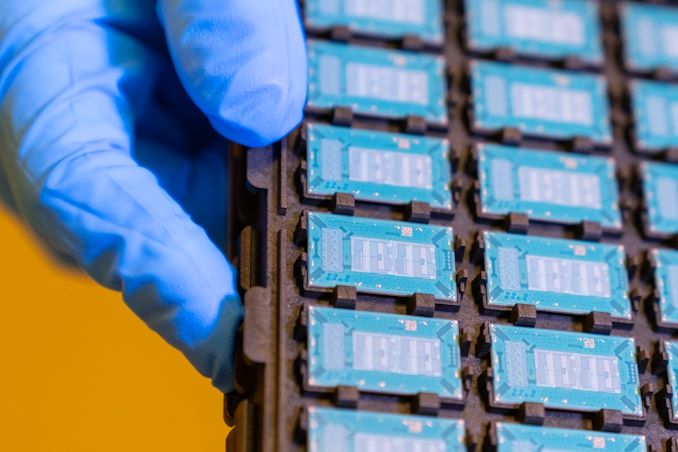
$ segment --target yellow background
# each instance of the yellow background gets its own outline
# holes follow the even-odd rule
[[[0,451],[164,451],[223,451],[227,430],[222,421],[222,397],[208,382],[194,371],[181,355],[167,345],[128,310],[117,293],[100,288],[76,270],[64,268],[51,259],[17,218],[0,208],[0,363]]]

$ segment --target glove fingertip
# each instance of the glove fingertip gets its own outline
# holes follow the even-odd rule
[[[169,46],[180,78],[190,96],[219,132],[227,138],[249,146],[263,146],[281,138],[302,120],[307,88],[307,68],[305,42],[296,5],[275,0],[252,2],[248,0],[233,0],[225,10],[220,2],[198,1],[199,7],[188,7],[194,3],[188,0],[163,0],[159,13],[167,34]]]
[[[237,104],[225,103],[217,115],[210,118],[212,125],[223,135],[246,146],[255,147],[265,146],[283,137],[302,121],[305,101],[305,97],[298,87],[290,86],[283,86],[277,83],[258,84],[255,92]]]

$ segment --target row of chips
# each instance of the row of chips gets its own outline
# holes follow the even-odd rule
[[[415,451],[422,452],[456,452],[465,450],[465,421],[446,419],[311,407],[308,412],[309,422],[309,450],[315,452],[378,451],[401,452]],[[612,452],[622,450],[628,452],[647,452],[646,438],[642,436],[531,426],[497,422],[491,425],[490,433],[492,444],[499,452],[527,452],[563,450],[563,445],[567,444],[568,450]]]
[[[518,55],[534,58],[561,60],[572,56],[589,65],[600,67],[605,61],[600,24],[601,14],[599,2],[591,0],[561,1],[541,0],[463,0],[463,7],[466,19],[465,40],[468,50],[481,53],[495,52],[501,49],[508,49]],[[379,0],[368,2],[360,0],[306,0],[305,5],[305,27],[312,31],[323,31],[345,26],[353,35],[395,39],[411,36],[433,45],[442,46],[445,39],[442,15],[442,0]],[[678,73],[678,12],[675,8],[629,1],[623,4],[619,12],[626,67],[631,72],[649,72],[661,69],[668,69]]]
[[[464,401],[458,322],[454,320],[346,310],[311,306],[308,311],[308,348],[307,389],[333,388],[341,385],[354,386],[365,392],[410,395],[429,392],[438,395],[445,404]],[[617,410],[630,417],[643,418],[644,413],[634,339],[630,338],[491,324],[489,328],[490,356],[489,400],[492,406],[500,408],[516,408],[524,402],[539,403],[550,409],[590,412],[606,409]]]
[[[337,193],[347,193],[362,201],[401,205],[416,201],[429,204],[431,208],[446,211],[453,210],[452,177],[449,140],[442,138],[426,137],[309,123],[307,127],[307,175],[304,188],[307,197],[331,197]],[[620,231],[622,225],[614,159],[605,157],[585,156],[480,143],[476,148],[479,199],[476,213],[479,217],[492,219],[512,213],[526,214],[532,220],[565,224],[577,224],[583,221],[596,222],[606,229]],[[678,234],[678,166],[664,163],[644,162],[639,170],[642,182],[646,216],[646,232],[649,237]]]
[[[317,307],[308,309],[308,350],[307,389],[333,388],[342,385],[355,386],[366,392],[408,395],[432,392],[445,401],[463,400],[458,325],[455,321]],[[493,407],[514,408],[526,402],[538,403],[553,409],[588,412],[604,409],[618,410],[628,416],[642,418],[644,411],[640,389],[634,339],[628,338],[496,325],[490,325],[491,349],[489,375],[489,402]],[[310,451],[359,450],[402,450],[451,451],[464,450],[464,421],[458,420],[310,407],[308,414],[308,446]],[[638,451],[648,450],[643,436],[503,424],[494,424],[491,437],[499,451],[547,450],[567,439],[578,450],[594,449]],[[667,342],[669,383],[675,387],[678,369],[678,342]],[[671,406],[676,407],[677,398],[674,394]],[[678,419],[671,409],[674,422]]]
[[[436,299],[456,303],[460,302],[456,283],[454,237],[451,227],[310,212],[307,216],[307,241],[308,259],[305,286],[310,289],[331,289],[341,285],[354,287],[361,293],[404,297],[420,294],[432,295]],[[533,305],[537,311],[576,315],[584,315],[594,312],[609,314],[613,320],[626,321],[633,319],[630,298],[624,246],[592,242],[485,231],[480,236],[484,258],[483,263],[485,286],[482,303],[486,309],[510,309],[519,304]],[[649,261],[654,272],[658,313],[657,326],[678,327],[678,251],[654,248],[649,254]]]

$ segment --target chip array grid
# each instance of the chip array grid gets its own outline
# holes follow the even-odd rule
[[[447,91],[442,97],[448,119],[414,113],[406,107],[386,110],[383,115],[336,101],[329,107],[309,108],[304,123],[284,140],[269,147],[248,150],[233,146],[230,169],[234,212],[232,226],[245,312],[236,358],[236,391],[225,396],[225,418],[235,426],[227,441],[228,450],[313,450],[317,412],[336,409],[337,423],[355,422],[388,434],[391,422],[414,427],[438,420],[455,421],[455,436],[468,449],[487,447],[501,450],[506,431],[524,426],[534,438],[572,429],[572,438],[589,431],[592,448],[614,450],[614,434],[643,435],[652,450],[676,450],[678,442],[672,415],[676,391],[669,382],[671,342],[678,330],[673,322],[663,321],[661,307],[670,292],[655,250],[676,248],[676,231],[654,231],[651,214],[671,200],[646,197],[647,165],[677,165],[678,154],[670,143],[650,152],[637,142],[632,80],[675,83],[675,71],[666,65],[642,70],[624,64],[623,1],[573,2],[596,6],[601,48],[588,47],[577,57],[552,42],[540,57],[539,48],[470,42],[468,1],[446,1],[441,17],[443,40],[437,40],[435,29],[417,37],[415,28],[383,34],[384,23],[372,18],[363,24],[367,31],[352,30],[350,26],[306,23],[311,42],[423,55],[443,64],[438,72]],[[429,390],[412,393],[363,390],[358,382],[320,388],[309,383],[309,314],[313,307],[398,315],[416,321],[431,318],[456,322],[462,399],[451,401]],[[636,375],[637,403],[632,413],[606,407],[588,409],[559,407],[527,400],[523,403],[495,403],[497,367],[492,363],[492,325],[571,332],[588,347],[592,337],[628,339],[624,372]],[[309,216],[320,214],[372,219],[415,228],[424,224],[452,229],[451,253],[454,299],[423,292],[365,291],[340,279],[322,289],[309,284]],[[606,256],[627,270],[620,276],[628,285],[594,283],[600,293],[623,287],[618,310],[585,310],[585,292],[576,292],[577,310],[544,309],[515,293],[515,303],[493,307],[488,292],[488,246],[484,231],[527,237],[566,240],[573,248],[609,246],[615,254]],[[533,133],[514,124],[490,129],[475,127],[473,69],[480,62],[556,71],[603,81],[610,136],[580,134],[579,129],[560,127],[556,132]],[[478,147],[498,145],[528,154],[534,152],[584,159],[590,155],[607,162],[603,183],[609,184],[610,172],[618,193],[605,195],[607,224],[574,210],[550,217],[528,208],[484,215]],[[328,126],[356,132],[401,134],[393,149],[384,144],[376,155],[367,138],[355,155],[334,156],[340,168],[328,167],[322,193],[311,184],[312,156],[323,156],[323,148],[307,156],[310,135]],[[406,181],[394,181],[396,153],[411,148],[411,140],[429,140],[447,148],[443,165],[449,166],[449,185],[436,191],[438,176],[428,174],[424,160],[408,160]],[[584,352],[566,357],[556,347],[533,358],[542,362],[576,362],[576,369],[592,365],[609,373],[614,367],[606,356],[596,361]],[[361,162],[379,162],[379,173],[360,176],[381,181],[366,197],[366,188],[349,175],[351,158]],[[548,90],[521,95],[526,99],[549,99],[569,109],[574,101]],[[553,263],[545,258],[534,265],[599,273],[599,266],[577,267],[565,261]],[[595,388],[608,388],[610,393],[627,389],[623,384],[601,379]],[[645,444],[631,435],[617,440],[641,450]],[[569,384],[580,397],[595,386]],[[350,266],[351,256],[341,256],[329,266]],[[396,84],[402,75],[383,72],[379,75]],[[575,205],[552,194],[557,206]],[[306,0],[301,15],[320,2]],[[529,424],[543,425],[549,429],[531,433]],[[370,418],[374,415],[401,415],[387,420]],[[548,17],[537,11],[528,21]],[[586,22],[582,34],[597,27]],[[345,0],[337,4],[359,4],[359,0]],[[445,201],[432,203],[431,193]],[[420,155],[432,155],[431,147]],[[599,111],[590,118],[601,120]]]

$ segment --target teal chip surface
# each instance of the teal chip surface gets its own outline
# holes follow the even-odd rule
[[[678,71],[678,9],[671,7],[645,4],[634,2],[626,2],[622,5],[621,16],[621,27],[625,50],[625,60],[627,68],[633,71],[649,71],[661,68],[667,68]]]
[[[576,452],[596,451],[607,452],[623,451],[628,452],[647,452],[646,436],[613,433],[533,426],[498,422],[496,426],[498,452],[520,452],[557,451],[566,450]]]
[[[409,415],[403,415],[313,407],[308,408],[308,452],[409,452],[458,452],[465,451],[465,438],[464,421],[440,418]]]
[[[627,415],[643,416],[643,406],[640,395],[635,343],[633,338],[568,332],[491,324],[491,354],[493,373],[492,383],[493,387],[492,402],[496,405],[518,405],[524,402],[542,403],[546,408],[579,411],[597,411],[604,408],[618,410]]]
[[[473,104],[472,128],[479,132],[493,132],[506,128],[515,128],[527,135],[549,138],[568,139],[579,137],[587,138],[598,144],[607,145],[612,144],[607,83],[603,76],[559,70],[547,69],[480,61],[472,61],[471,66],[471,77]]]
[[[634,143],[637,149],[646,152],[658,152],[668,147],[678,146],[678,86],[657,82],[635,80],[631,82],[632,106],[635,124]]]
[[[304,5],[305,26],[309,29],[327,29],[338,26],[344,26],[356,33],[378,37],[393,38],[401,38],[405,36],[416,36],[426,42],[437,44],[443,44],[443,9],[442,0],[305,0]]]
[[[570,314],[587,314],[593,311],[609,313],[613,318],[632,319],[632,310],[628,292],[628,281],[624,248],[618,245],[510,234],[485,231],[483,235],[485,244],[484,263],[487,276],[487,306],[510,307],[518,303],[534,305],[538,310]]]
[[[604,228],[621,229],[621,217],[619,208],[618,189],[615,177],[614,159],[589,156],[576,156],[571,154],[548,152],[487,144],[479,144],[478,149],[478,174],[480,186],[480,214],[494,216],[513,212],[526,214],[530,219],[569,224],[579,223],[586,220],[600,223]]]
[[[443,57],[419,54],[411,52],[381,49],[311,40],[308,44],[309,81],[307,106],[312,109],[329,109],[335,107],[347,107],[357,114],[394,119],[401,119],[411,115],[420,116],[433,125],[448,126],[448,116],[446,100],[447,91]]]
[[[467,20],[467,44],[470,50],[486,52],[502,48],[507,48],[526,56],[551,59],[562,59],[566,57],[576,57],[584,62],[597,65],[603,62],[598,6],[596,2],[587,0],[580,1],[558,2],[550,0],[465,0],[465,8]]]
[[[337,193],[350,193],[358,200],[392,204],[406,204],[413,201],[427,202],[431,207],[449,210],[452,208],[451,179],[451,167],[449,159],[449,140],[443,139],[363,130],[315,124],[309,124],[307,128],[307,194],[331,196]]]
[[[668,374],[668,382],[671,386],[673,390],[671,400],[672,410],[671,421],[678,421],[678,342],[672,341],[665,341],[665,348],[668,354],[667,372]]]
[[[640,167],[647,218],[646,226],[650,234],[667,235],[678,233],[678,165],[642,162]]]
[[[458,296],[454,274],[455,266],[452,227],[447,227],[310,212],[307,219],[308,237],[308,260],[307,283],[310,288],[331,288],[339,285],[354,286],[360,292],[401,296],[408,296],[416,293],[431,294],[437,299],[455,301]]]
[[[311,306],[308,315],[308,369],[307,382],[312,387],[335,387],[341,385],[355,386],[362,391],[398,394],[415,394],[421,392],[431,392],[448,399],[461,400],[463,396],[461,378],[458,322],[451,320],[318,307]]]
[[[673,324],[678,328],[678,252],[676,251],[654,249],[650,251],[655,268],[655,287],[659,294],[659,319],[662,324]]]

